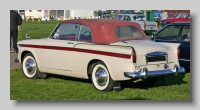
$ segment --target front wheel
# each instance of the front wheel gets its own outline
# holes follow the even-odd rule
[[[46,74],[40,72],[37,66],[37,63],[34,57],[31,53],[29,53],[24,56],[22,66],[24,74],[26,77],[31,79],[42,78],[46,77]]]
[[[101,61],[97,62],[93,67],[92,72],[92,80],[93,84],[96,89],[104,92],[111,91],[113,88],[113,82],[112,78],[111,78],[108,70],[105,64]]]

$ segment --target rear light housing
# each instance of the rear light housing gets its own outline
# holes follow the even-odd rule
[[[177,51],[178,59],[180,59],[181,51],[180,53],[180,48],[178,48]]]
[[[132,54],[132,57],[133,63],[136,63],[136,54],[135,50]]]

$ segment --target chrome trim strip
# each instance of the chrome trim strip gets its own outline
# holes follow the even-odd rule
[[[167,64],[174,63],[176,62],[168,62]],[[147,64],[150,65],[159,65],[157,64]],[[165,64],[167,63],[158,63],[161,64]],[[146,65],[139,65],[142,66],[148,66]]]
[[[181,61],[186,61],[190,62],[190,60],[186,59],[177,59]]]
[[[159,76],[174,75],[172,74],[177,75],[179,73],[185,73],[185,69],[182,67],[178,68],[178,65],[174,65],[174,68],[170,69],[166,69],[153,71],[148,71],[147,67],[144,67],[142,72],[124,72],[124,76],[130,78],[134,78],[132,79],[137,78],[142,78],[147,79],[149,77],[155,77]]]
[[[158,56],[167,55],[167,53],[165,52],[152,52],[145,55],[148,56]]]
[[[147,66],[148,64],[148,62],[147,57],[151,57],[160,56],[165,56],[166,61],[168,64],[168,56],[167,52],[157,51],[156,52],[152,52],[145,55],[146,57],[145,56],[146,64]]]

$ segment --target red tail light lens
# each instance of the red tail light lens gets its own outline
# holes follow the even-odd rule
[[[180,58],[181,52],[180,54],[180,49],[179,47],[177,52],[178,56],[178,60]]]
[[[132,56],[133,62],[134,63],[136,63],[136,52],[133,52]]]

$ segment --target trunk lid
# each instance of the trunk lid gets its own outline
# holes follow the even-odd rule
[[[148,40],[130,40],[126,41],[120,41],[110,44],[112,45],[116,45],[131,46],[133,47],[136,53],[137,58],[136,56],[136,58],[137,62],[135,62],[139,65],[147,65],[146,55],[149,54],[156,53],[154,52],[159,52],[168,54],[171,50],[170,48],[160,43],[155,42]],[[152,62],[147,64],[153,64],[166,63],[167,61],[160,61],[158,62]],[[165,59],[167,60],[167,58]]]

